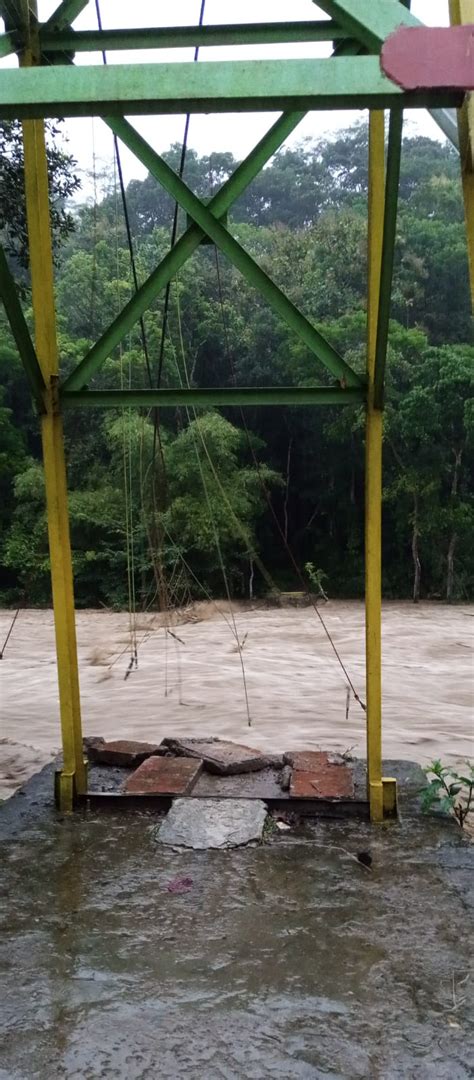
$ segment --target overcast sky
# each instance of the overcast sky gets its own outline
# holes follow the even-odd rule
[[[277,114],[245,114],[192,115],[188,143],[202,154],[218,150],[231,150],[238,160],[246,155],[272,123]],[[169,2],[150,0],[100,0],[102,20],[104,28],[133,26],[166,25],[192,25],[198,22],[201,0],[174,0]],[[210,23],[312,20],[326,15],[309,0],[207,0],[204,21]],[[85,174],[92,169],[94,148],[98,170],[112,160],[111,135],[99,119],[69,119],[66,125],[72,151]],[[330,44],[308,44],[301,45],[236,47],[219,47],[200,51],[201,59],[212,60],[234,58],[319,57],[329,55]],[[184,117],[176,116],[134,118],[133,122],[157,150],[164,150],[173,142],[182,140]],[[358,114],[345,112],[313,112],[304,119],[289,141],[296,142],[305,137],[318,137],[348,125]],[[108,53],[108,63],[146,62],[154,59],[163,62],[192,60],[193,49],[165,50]],[[448,0],[412,0],[411,10],[421,21],[432,25],[448,24]],[[438,128],[424,110],[407,112],[406,125],[414,131],[442,138]],[[122,157],[126,179],[145,176],[145,170],[124,147]],[[77,29],[96,28],[95,3],[91,0],[74,24]],[[40,20],[47,19],[58,5],[59,0],[38,0]],[[77,54],[76,64],[102,63],[101,58],[95,54]],[[90,186],[84,177],[83,195]],[[12,63],[8,57],[1,66]]]

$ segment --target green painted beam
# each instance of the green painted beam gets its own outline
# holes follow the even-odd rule
[[[130,329],[172,279],[205,237],[205,232],[195,225],[187,229],[156,269],[138,290],[113,322],[64,383],[67,389],[81,390]],[[208,205],[217,216],[224,215],[304,117],[305,113],[297,112],[289,114],[284,114],[276,121],[216,194]]]
[[[433,119],[446,137],[459,152],[459,136],[456,112],[452,109],[440,108],[432,108],[429,111]]]
[[[209,207],[203,204],[177,175],[132,126],[124,119],[113,118],[106,121],[113,132],[137,157],[173,198],[181,206],[239,270],[251,285],[261,293],[273,309],[292,329],[333,375],[349,385],[356,386],[361,384],[361,379],[349,366],[334,348],[306,318],[228,231],[216,218]]]
[[[30,12],[28,0],[0,0],[0,16],[4,19],[6,31],[23,31],[27,30],[29,24]]]
[[[88,5],[88,0],[62,0],[58,7],[43,26],[43,32],[52,31],[60,31],[70,26],[81,12]]]
[[[362,404],[365,400],[365,388],[348,388],[344,390],[339,387],[266,387],[202,389],[155,389],[141,390],[61,391],[61,403],[64,410],[78,407],[117,408],[140,407],[148,408],[154,406],[162,408],[182,406],[195,407],[233,406],[322,405],[347,405]]]
[[[374,379],[374,404],[377,409],[383,408],[384,385],[390,314],[397,218],[403,120],[403,113],[397,109],[390,114],[385,189],[385,203],[379,301],[378,310]]]
[[[348,35],[355,37],[370,50],[378,51],[381,44],[389,34],[402,25],[416,26],[421,24],[399,0],[341,0],[317,0],[318,6],[324,10],[346,30]]]
[[[254,111],[324,110],[398,107],[459,106],[462,95],[446,90],[427,90],[405,93],[382,73],[378,56],[338,57],[323,59],[228,61],[194,63],[95,65],[76,67],[69,65],[4,70],[0,72],[0,117],[4,119],[103,115],[165,114]]]
[[[355,37],[371,51],[378,53],[387,36],[401,25],[418,26],[422,25],[419,21],[400,0],[363,0],[322,0],[317,6],[322,8],[342,26],[346,28],[347,33]],[[430,103],[427,103],[431,116],[445,135],[458,150],[459,144],[456,113],[448,111],[444,103],[430,109]]]
[[[346,35],[332,20],[316,20],[312,21],[213,25],[117,29],[100,31],[96,30],[49,32],[43,28],[40,33],[41,48],[46,52],[63,51],[80,52],[195,47],[201,48],[219,46],[331,41]]]
[[[26,373],[32,395],[40,413],[45,411],[43,395],[45,388],[45,384],[34,346],[22,309],[18,296],[16,286],[10,271],[4,251],[0,246],[0,294],[15,342]]]
[[[16,48],[15,43],[14,37],[12,33],[0,34],[0,59],[14,52]]]
[[[85,385],[126,334],[200,244],[206,234],[195,225],[186,231],[162,262],[131,298],[129,302],[65,382],[67,389],[79,390]],[[304,112],[296,112],[281,115],[215,196],[209,204],[216,216],[221,216],[226,212],[304,117]],[[353,43],[342,43],[337,49],[352,54]]]

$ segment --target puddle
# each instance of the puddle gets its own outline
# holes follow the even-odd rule
[[[3,1080],[118,1077],[131,1080],[184,1077],[199,1080],[311,1077],[390,1080],[469,1079],[474,1021],[468,1011],[473,992],[468,992],[469,930],[466,912],[436,860],[440,846],[449,842],[453,857],[458,850],[458,835],[429,821],[375,833],[362,823],[321,822],[252,849],[175,853],[159,847],[152,839],[153,815],[78,816],[58,822],[50,811],[37,822],[33,841],[26,832],[6,844],[2,897],[3,985],[1,1020]],[[364,849],[372,843],[373,871],[369,874],[342,852]],[[192,879],[192,888],[182,894],[169,893],[166,886],[175,877]],[[453,1012],[452,974],[457,1005]]]

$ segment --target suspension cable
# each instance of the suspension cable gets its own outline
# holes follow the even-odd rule
[[[252,726],[247,682],[241,642],[239,636],[226,569],[224,562],[218,529],[213,512],[207,484],[202,463],[194,433],[195,429],[208,457],[208,452],[197,416],[196,409],[192,408],[197,428],[190,428],[192,435],[199,471],[210,519],[223,580],[228,602],[232,626],[240,662],[245,701],[248,727]],[[183,338],[179,294],[178,280],[176,280],[176,299],[178,330],[183,367],[187,388],[190,389],[190,383]],[[186,407],[187,419],[190,426],[190,410]],[[181,374],[178,367],[178,374],[182,384]]]
[[[138,291],[139,286],[130,220],[127,202],[120,151],[117,137],[114,133],[113,140],[123,211],[133,279],[135,291]],[[144,319],[141,315],[139,321],[143,351],[150,388],[153,386],[151,367]],[[100,6],[100,0],[95,0],[95,5],[98,28],[102,33],[103,27]],[[102,59],[104,66],[107,66],[106,50],[102,50]]]
[[[160,347],[158,362],[156,387],[160,388],[162,375],[166,334],[167,329],[171,282],[168,282],[166,286],[162,321]],[[186,113],[178,174],[180,179],[183,178],[186,159],[187,145],[190,123],[190,113]],[[179,207],[176,201],[175,206],[172,226],[170,247],[173,248],[176,242],[178,223]],[[198,26],[202,28],[204,17],[206,0],[201,0],[200,12],[199,17]],[[199,57],[199,46],[196,46],[194,51],[193,62],[196,63]]]
[[[262,474],[261,467],[255,452],[243,409],[240,405],[239,410],[243,427],[262,491],[288,556],[299,581],[306,592],[307,586],[274,508],[269,491]],[[322,615],[315,601],[310,597],[312,608],[320,623],[334,653],[354,698],[365,712],[366,706],[357,691]],[[218,249],[214,245],[219,299],[224,333],[224,345],[230,366],[233,385],[237,385],[235,368],[230,347],[227,323],[225,313]]]
[[[2,647],[0,651],[0,660],[2,660],[4,655],[5,650],[11,635],[20,611],[22,609],[17,609],[14,615],[8,631]]]

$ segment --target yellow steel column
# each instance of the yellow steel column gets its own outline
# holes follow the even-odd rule
[[[368,792],[371,821],[382,821],[384,816],[382,772],[381,725],[381,513],[382,491],[382,444],[383,416],[382,411],[374,407],[374,377],[383,231],[385,179],[384,111],[370,112],[369,129],[368,281],[367,360],[368,387],[367,392],[365,468],[365,582],[367,741]]]
[[[67,485],[62,420],[59,414],[57,395],[58,363],[53,277],[52,248],[46,150],[43,121],[32,120],[23,122],[25,186],[36,349],[47,389],[45,396],[46,412],[41,421],[55,629],[63,754],[64,760],[58,786],[58,798],[61,809],[72,809],[75,794],[86,791],[86,766],[83,758],[72,567],[67,500]],[[33,62],[29,53],[21,61],[26,65]]]
[[[474,307],[474,93],[467,93],[462,107],[458,112],[458,122],[462,177],[466,224],[472,302]],[[455,25],[460,24],[474,24],[474,0],[450,0],[449,5],[451,23]]]

